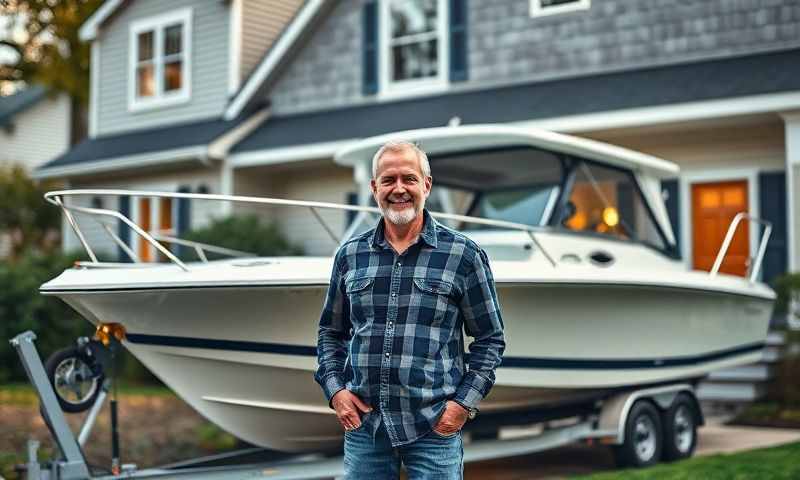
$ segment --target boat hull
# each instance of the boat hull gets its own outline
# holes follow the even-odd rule
[[[240,438],[256,445],[287,451],[310,451],[338,447],[342,441],[341,429],[313,377],[316,366],[315,348],[319,315],[327,285],[287,286],[239,286],[226,288],[148,288],[136,290],[54,292],[92,322],[121,322],[129,333],[124,345],[151,371],[206,418]],[[692,289],[598,284],[498,283],[497,288],[503,311],[507,346],[502,367],[498,368],[496,385],[481,406],[482,412],[500,412],[599,397],[615,388],[701,377],[715,369],[752,362],[759,360],[772,309],[772,299]]]

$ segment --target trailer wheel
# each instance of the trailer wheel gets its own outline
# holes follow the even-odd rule
[[[685,393],[681,393],[677,396],[668,410],[663,414],[664,436],[664,460],[673,461],[690,458],[695,449],[697,440],[697,416],[694,402],[690,396]]]
[[[639,400],[634,403],[627,417],[625,424],[625,435],[624,444],[614,447],[615,460],[620,467],[646,467],[656,464],[660,460],[662,452],[662,427],[659,412],[653,404],[645,400]]]
[[[92,367],[94,364],[91,358],[75,347],[68,347],[55,352],[46,360],[45,369],[48,378],[56,394],[56,398],[64,411],[70,413],[78,413],[87,410],[92,406],[100,392],[104,379],[103,373]]]

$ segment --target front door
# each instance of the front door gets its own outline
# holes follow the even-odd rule
[[[736,213],[748,211],[748,181],[736,181],[692,184],[691,194],[692,198],[693,268],[700,270],[710,271],[725,237],[728,228]],[[742,276],[746,276],[750,249],[749,240],[749,222],[743,220],[738,227],[720,269],[721,272]]]

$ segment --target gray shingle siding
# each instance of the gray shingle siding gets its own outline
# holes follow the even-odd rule
[[[467,0],[469,4],[468,47],[469,80],[454,87],[464,89],[585,75],[778,50],[800,46],[800,3],[796,0],[595,0],[589,10],[531,18],[529,12],[530,0]],[[339,3],[281,75],[270,95],[274,112],[280,115],[352,105],[372,100],[361,94],[361,12],[364,0],[346,0]]]
[[[137,0],[122,8],[118,14],[110,20],[98,38],[100,53],[100,76],[98,102],[98,121],[97,136],[125,131],[190,121],[220,116],[228,100],[229,36],[229,2],[205,0],[171,0],[168,5],[160,0]],[[187,103],[150,110],[132,113],[128,109],[129,49],[129,25],[134,21],[187,7],[192,7],[191,98]]]

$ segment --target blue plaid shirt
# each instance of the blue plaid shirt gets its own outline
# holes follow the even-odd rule
[[[428,433],[439,420],[448,398],[474,409],[492,387],[505,345],[501,315],[487,256],[475,243],[463,235],[439,224],[424,210],[424,225],[418,240],[399,256],[384,237],[384,219],[375,228],[351,239],[341,246],[335,257],[330,284],[318,330],[318,368],[315,377],[329,401],[341,389],[347,388],[374,408],[362,417],[362,423],[374,434],[382,420],[393,446],[410,443]],[[470,344],[468,362],[465,357],[462,327],[475,340]]]

